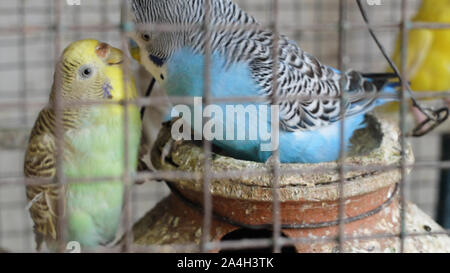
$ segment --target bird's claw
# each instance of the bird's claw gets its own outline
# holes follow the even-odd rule
[[[171,152],[174,141],[172,138],[169,138],[169,139],[164,145],[161,150],[161,164],[164,165],[166,158],[170,156],[170,152]]]
[[[147,157],[149,160],[149,148],[146,141],[145,137],[142,135],[139,148],[138,161],[137,171],[140,173],[143,172],[152,172],[151,163],[147,163],[146,161]],[[143,178],[141,179],[137,179],[134,184],[140,185],[150,181],[152,180],[147,178]]]

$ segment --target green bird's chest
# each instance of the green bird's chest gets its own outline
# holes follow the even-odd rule
[[[115,236],[121,213],[123,197],[123,183],[121,178],[124,172],[125,156],[125,133],[123,121],[123,116],[113,111],[95,111],[75,129],[66,131],[64,138],[68,148],[64,153],[63,171],[68,179],[82,179],[101,178],[94,181],[85,181],[78,183],[71,181],[66,190],[66,205],[68,228],[68,240],[76,241],[85,246],[94,246],[110,242]],[[139,113],[136,107],[130,107],[128,131],[128,165],[131,172],[136,170],[141,127]]]
[[[63,166],[65,175],[70,178],[109,177],[123,175],[125,160],[125,133],[123,119],[123,115],[113,115],[107,110],[91,112],[81,124],[79,128],[68,130],[65,134],[65,140],[70,146],[66,154]],[[128,164],[131,170],[135,169],[137,165],[137,156],[140,137],[140,122],[135,118],[138,114],[137,109],[130,108],[130,118],[128,126]]]

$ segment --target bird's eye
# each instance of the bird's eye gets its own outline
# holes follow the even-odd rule
[[[87,77],[92,73],[92,70],[89,68],[85,68],[83,71],[83,75]]]
[[[141,37],[143,40],[148,42],[150,39],[150,35],[147,33],[143,33],[142,32]]]
[[[93,70],[92,68],[87,66],[82,66],[84,67],[81,67],[79,71],[82,78],[85,79],[90,78],[93,74]]]

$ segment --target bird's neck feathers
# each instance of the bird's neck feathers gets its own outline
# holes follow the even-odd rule
[[[122,65],[114,65],[105,67],[105,74],[106,80],[105,82],[109,84],[111,89],[111,99],[116,102],[126,99],[133,99],[137,98],[137,92],[135,88],[135,83],[133,78],[131,74],[125,75]],[[125,87],[124,82],[128,83]]]
[[[87,105],[83,105],[81,100],[66,101],[63,97],[63,103],[59,107],[54,100],[51,100],[45,111],[47,115],[52,122],[52,125],[55,129],[57,125],[56,119],[59,118],[57,114],[57,109],[62,106],[61,117],[62,123],[64,131],[76,129],[77,130],[85,126],[91,126],[102,123],[106,125],[114,126],[117,122],[117,113],[122,113],[124,112],[117,109],[120,105],[109,104],[97,105],[99,104]],[[70,106],[71,102],[75,106]]]

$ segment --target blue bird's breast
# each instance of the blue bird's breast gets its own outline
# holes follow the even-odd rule
[[[168,79],[163,85],[169,96],[202,96],[204,89],[204,79],[205,63],[203,55],[195,54],[191,49],[183,48],[175,53],[168,61]],[[258,88],[253,79],[247,63],[238,63],[225,67],[226,63],[224,57],[216,53],[211,56],[210,69],[210,87],[211,97],[220,98],[235,96],[254,96],[258,94]]]

